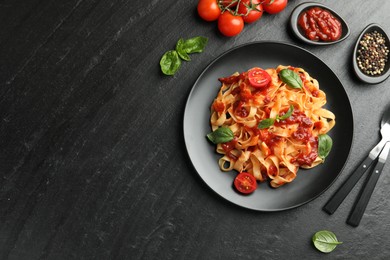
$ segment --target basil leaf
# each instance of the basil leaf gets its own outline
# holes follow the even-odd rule
[[[184,43],[185,43],[184,39],[180,38],[177,43],[176,46],[176,50],[180,58],[181,58],[186,61],[190,61],[191,60],[189,56],[185,50],[184,49]]]
[[[171,51],[167,51],[162,57],[160,61],[160,63],[161,71],[166,75],[174,75],[179,68],[181,64],[181,61],[179,57],[177,52],[173,50],[169,50]]]
[[[292,88],[297,89],[301,89],[303,85],[303,83],[299,75],[293,71],[289,69],[284,69],[279,72],[279,75],[282,81]]]
[[[312,238],[314,245],[318,250],[324,253],[328,253],[332,251],[336,248],[337,244],[338,245],[343,243],[338,241],[336,236],[333,232],[325,230],[323,230],[315,233]]]
[[[200,36],[196,36],[198,37],[191,38],[184,41],[183,40],[182,49],[186,54],[197,53],[203,52],[204,49],[207,44],[208,40],[208,38]]]
[[[290,104],[290,106],[288,110],[283,116],[279,116],[279,115],[277,116],[277,120],[284,120],[288,118],[292,115],[294,108],[294,106]]]
[[[264,129],[268,128],[274,124],[275,120],[276,119],[270,118],[266,119],[265,119],[261,121],[260,122],[258,125],[258,129]]]
[[[326,134],[322,134],[318,136],[318,154],[321,159],[325,159],[328,155],[331,150],[333,143],[331,137]]]
[[[230,141],[234,139],[234,135],[231,129],[227,127],[222,126],[214,131],[208,134],[207,133],[207,138],[212,142],[215,144],[221,143],[225,143]]]

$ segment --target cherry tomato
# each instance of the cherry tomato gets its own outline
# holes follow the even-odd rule
[[[284,10],[287,5],[288,1],[289,0],[273,0],[275,1],[269,0],[265,0],[263,3],[263,8],[267,13],[271,14],[275,14],[280,12]]]
[[[254,192],[254,191],[257,187],[257,183],[255,178],[253,175],[246,172],[240,172],[236,177],[234,181],[234,185],[236,189],[240,192],[244,194],[248,194]]]
[[[238,10],[238,13],[241,14],[245,23],[252,23],[260,19],[263,13],[263,8],[261,4],[261,0],[242,0],[240,3]]]
[[[199,0],[197,7],[197,10],[199,15],[203,20],[208,21],[214,21],[218,19],[218,18],[221,14],[221,10],[217,2],[217,0]]]
[[[248,78],[250,85],[256,88],[263,88],[268,86],[271,80],[271,78],[269,74],[264,70],[260,68],[252,68],[248,73]]]
[[[243,29],[244,27],[244,22],[242,17],[240,16],[236,16],[232,14],[228,11],[226,11],[220,15],[218,19],[218,28],[221,33],[226,36],[230,37],[238,35]]]

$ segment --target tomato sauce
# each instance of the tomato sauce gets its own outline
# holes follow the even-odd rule
[[[313,122],[302,112],[295,109],[291,116],[284,120],[280,120],[279,122],[275,122],[275,126],[286,126],[292,124],[297,124],[298,122],[298,127],[296,131],[292,133],[292,137],[297,140],[310,145],[312,150],[308,153],[302,152],[295,158],[290,161],[293,163],[297,162],[300,166],[303,165],[311,165],[318,156],[318,142],[317,138],[313,136],[312,131]],[[270,142],[271,146],[274,142]],[[280,114],[283,115],[283,113]]]
[[[216,100],[213,104],[213,109],[218,112],[221,113],[225,110],[225,106],[223,102],[221,101]]]
[[[240,101],[236,101],[238,102],[235,102],[233,106],[235,115],[239,116],[243,118],[248,116],[249,114],[249,113],[244,106],[245,104],[245,102]]]
[[[269,168],[269,174],[273,176],[275,176],[278,170],[277,169],[274,165],[271,165]]]
[[[341,36],[342,32],[342,27],[340,21],[335,17],[328,11],[324,9],[318,7],[314,7],[304,12],[299,16],[298,23],[301,28],[304,32],[307,38],[313,41],[322,41],[329,42],[338,40]]]
[[[237,160],[238,159],[232,152],[232,150],[234,150],[236,145],[238,141],[237,137],[236,139],[235,137],[232,141],[225,143],[222,144],[222,147],[228,157],[233,160]]]

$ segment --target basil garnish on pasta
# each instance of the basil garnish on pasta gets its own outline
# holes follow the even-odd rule
[[[292,115],[294,108],[294,106],[290,104],[290,106],[288,110],[284,115],[280,116],[278,115],[276,119],[277,121],[282,120],[284,120],[288,118]]]
[[[322,134],[318,136],[318,155],[320,158],[324,160],[328,155],[329,154],[333,144],[333,142],[330,136],[326,134]]]
[[[274,124],[275,120],[276,119],[270,118],[266,119],[265,119],[261,121],[260,122],[258,125],[258,129],[264,129],[268,128]]]
[[[303,85],[303,83],[299,75],[295,72],[289,69],[284,69],[279,72],[280,79],[286,84],[292,88],[297,89],[301,89]]]
[[[290,104],[290,106],[288,110],[285,114],[281,116],[277,115],[276,119],[270,118],[262,120],[258,125],[259,130],[260,129],[264,129],[268,128],[274,124],[276,120],[277,121],[284,120],[288,118],[292,115],[294,108],[294,106]]]
[[[214,131],[208,134],[207,133],[207,138],[212,142],[215,144],[224,143],[231,141],[234,139],[234,135],[232,131],[229,127],[221,126],[223,127],[220,127]]]

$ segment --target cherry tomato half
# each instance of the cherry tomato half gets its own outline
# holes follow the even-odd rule
[[[252,23],[260,19],[263,13],[263,8],[261,4],[261,0],[242,0],[239,5],[238,12],[240,14],[241,14],[245,23]]]
[[[257,187],[257,182],[254,176],[253,175],[246,172],[240,172],[236,177],[234,181],[234,185],[236,189],[240,192],[244,194],[248,194],[254,192],[254,191]]]
[[[263,3],[263,8],[267,13],[271,14],[275,14],[280,12],[284,10],[287,5],[288,1],[289,0],[273,0],[275,1],[269,0],[265,0]]]
[[[218,19],[218,28],[221,33],[226,36],[230,37],[238,35],[243,29],[244,27],[244,22],[242,17],[240,16],[236,16],[232,14],[228,11],[226,11],[220,15]]]
[[[218,18],[221,14],[221,10],[217,2],[217,0],[199,0],[197,7],[197,10],[199,15],[203,20],[208,21],[214,21],[218,19]]]
[[[260,68],[254,68],[248,71],[248,78],[250,85],[256,88],[263,88],[268,86],[271,80],[271,78],[269,74],[264,70]]]

